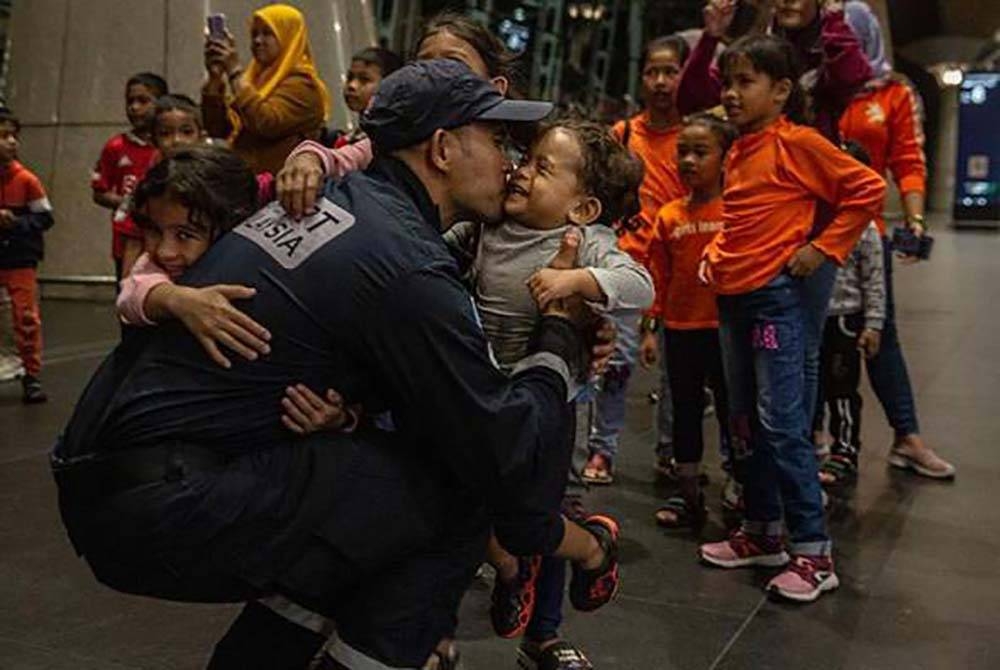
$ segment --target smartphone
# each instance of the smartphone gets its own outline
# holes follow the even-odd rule
[[[225,14],[219,13],[208,15],[206,21],[208,33],[211,38],[220,39],[224,39],[226,36],[226,19]]]

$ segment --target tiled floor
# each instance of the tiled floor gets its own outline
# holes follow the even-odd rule
[[[598,668],[703,670],[708,669],[987,669],[1000,667],[1000,508],[989,497],[1000,475],[1000,460],[994,450],[1000,441],[1000,319],[991,301],[1000,289],[1000,235],[968,232],[957,235],[941,229],[932,263],[897,271],[901,329],[927,438],[960,467],[954,485],[923,481],[886,469],[884,458],[890,435],[875,401],[867,390],[861,481],[854,499],[831,512],[842,589],[811,607],[795,607],[771,603],[761,593],[762,575],[706,569],[695,562],[696,541],[690,536],[666,536],[650,520],[660,495],[650,469],[653,409],[646,397],[655,379],[640,373],[633,387],[628,427],[615,485],[591,494],[590,507],[610,511],[624,522],[624,586],[618,600],[597,614],[568,613],[563,633],[583,646]],[[45,455],[92,371],[118,334],[107,304],[51,302],[44,305],[48,363],[44,382],[53,401],[43,407],[21,407],[17,384],[0,385],[0,641],[0,669],[199,669],[233,613],[233,608],[171,604],[119,595],[97,584],[73,554],[60,526]],[[479,583],[463,603],[461,636],[465,670],[514,668],[514,643],[493,638],[486,619],[487,587]],[[707,469],[712,480],[713,518],[705,535],[721,536],[716,502],[720,476],[714,455]]]

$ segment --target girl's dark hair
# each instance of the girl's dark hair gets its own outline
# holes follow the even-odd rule
[[[352,61],[360,61],[364,63],[374,65],[378,67],[383,79],[403,66],[403,59],[395,52],[385,48],[379,47],[368,47],[359,51],[352,56]]]
[[[725,154],[735,140],[739,137],[739,133],[736,127],[731,123],[714,114],[707,112],[700,112],[684,118],[683,124],[685,127],[698,125],[707,128],[716,138],[721,148],[723,154]]]
[[[153,94],[156,99],[169,93],[169,86],[163,77],[151,72],[142,72],[136,74],[129,78],[126,84],[126,92],[132,85],[141,85],[149,89]]]
[[[163,159],[149,170],[134,192],[133,209],[136,213],[145,207],[150,199],[166,196],[189,209],[189,221],[194,225],[207,231],[213,240],[256,212],[258,187],[254,174],[243,160],[230,150],[222,147],[206,145],[200,146],[180,147],[166,154]],[[148,225],[143,216],[136,216],[135,220],[140,226]]]
[[[465,15],[452,11],[444,11],[430,18],[424,26],[413,55],[414,59],[423,42],[439,32],[447,32],[471,45],[483,60],[490,77],[505,77],[513,86],[519,75],[516,65],[517,56],[506,48],[500,39],[483,24]]]
[[[748,60],[756,71],[767,75],[773,80],[788,79],[791,83],[791,92],[784,108],[784,114],[797,123],[806,123],[806,98],[800,82],[801,69],[793,47],[787,40],[771,35],[750,35],[735,41],[720,54],[718,61],[721,74],[725,78],[736,61],[744,58]]]
[[[153,119],[153,129],[155,133],[159,117],[163,113],[173,111],[180,111],[191,115],[195,120],[200,130],[203,126],[203,124],[200,105],[194,102],[189,96],[182,94],[167,94],[157,98],[155,103]]]
[[[3,106],[0,110],[0,124],[9,124],[14,126],[16,134],[21,132],[21,121],[11,110]]]
[[[648,60],[653,53],[663,50],[671,50],[678,56],[681,66],[685,64],[690,52],[690,47],[685,39],[679,35],[675,34],[661,36],[650,40],[645,46],[642,52],[639,67],[640,74],[644,70]]]
[[[643,164],[630,153],[609,131],[606,125],[572,116],[553,120],[544,124],[538,137],[557,128],[566,130],[575,136],[579,144],[583,161],[578,177],[582,184],[584,191],[596,198],[602,204],[602,212],[597,222],[606,225],[631,218],[640,211],[638,191],[644,176]]]

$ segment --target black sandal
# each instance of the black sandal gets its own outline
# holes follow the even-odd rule
[[[654,513],[656,524],[662,528],[671,530],[688,529],[697,531],[704,525],[707,518],[707,510],[705,505],[703,492],[698,492],[696,507],[692,509],[687,499],[682,496],[673,496],[667,499],[664,504]],[[673,514],[674,520],[668,520],[661,516],[661,512],[667,512]]]
[[[858,472],[857,464],[849,457],[841,454],[833,453],[821,465],[819,471],[829,477],[831,481],[825,481],[821,476],[820,481],[825,488],[832,489],[837,489],[849,487],[856,483]]]

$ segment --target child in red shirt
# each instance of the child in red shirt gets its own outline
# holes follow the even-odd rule
[[[0,110],[0,287],[5,287],[10,297],[15,341],[25,374],[22,378],[22,400],[27,404],[41,403],[47,400],[39,379],[42,361],[42,331],[37,286],[36,266],[43,257],[43,233],[53,225],[51,207],[39,178],[15,159],[19,143],[20,122],[12,113]]]
[[[128,215],[128,202],[131,194],[155,158],[157,151],[151,140],[152,113],[157,98],[168,93],[168,86],[163,77],[144,71],[128,79],[125,92],[126,110],[131,127],[129,131],[114,136],[104,146],[91,178],[94,202],[100,206],[112,210],[112,256],[118,281],[126,274],[142,250],[142,235]]]
[[[806,280],[828,259],[841,265],[881,206],[886,185],[878,175],[831,144],[814,129],[792,123],[784,115],[799,112],[803,101],[791,45],[771,35],[739,39],[719,59],[724,82],[722,100],[729,118],[742,133],[727,157],[724,197],[724,228],[705,249],[698,276],[719,294],[720,335],[728,389],[734,456],[743,459],[745,515],[742,527],[724,541],[702,545],[699,552],[704,562],[725,568],[789,565],[767,585],[769,592],[794,601],[809,602],[840,585],[834,570],[818,478],[818,465],[808,431],[812,405],[804,405],[807,314]],[[815,238],[810,239],[816,206],[823,200],[834,210],[832,220]],[[783,526],[787,526],[792,559],[784,549]]]
[[[656,522],[663,527],[700,529],[707,517],[699,481],[699,471],[704,449],[702,428],[705,400],[704,389],[707,383],[713,392],[723,451],[729,453],[728,412],[719,337],[715,294],[697,281],[697,269],[705,247],[722,228],[722,162],[728,148],[737,137],[735,128],[712,114],[698,114],[686,121],[678,139],[677,159],[682,180],[692,193],[664,205],[657,214],[649,257],[658,259],[657,299],[647,316],[663,323],[666,359],[673,410],[673,441],[680,495],[669,498],[656,513]],[[658,342],[655,333],[646,331],[641,345],[642,363],[648,367],[657,361]]]

